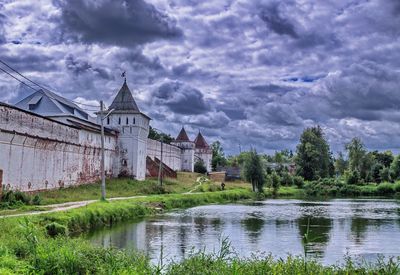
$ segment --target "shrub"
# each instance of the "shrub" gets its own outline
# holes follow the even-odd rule
[[[40,205],[42,200],[40,196],[37,194],[33,197],[32,202],[32,204],[35,205]]]
[[[207,170],[203,161],[202,160],[198,160],[194,165],[194,172],[204,174],[208,171]]]
[[[391,180],[390,177],[390,171],[388,167],[385,167],[380,170],[380,177],[383,182],[389,182]]]
[[[355,196],[361,195],[361,189],[360,187],[353,184],[347,184],[340,187],[339,191],[342,195]]]
[[[56,222],[54,222],[47,224],[45,227],[46,230],[48,235],[52,237],[59,236],[63,236],[67,234],[67,230],[66,226],[60,224]]]
[[[272,189],[273,189],[272,192],[274,196],[277,195],[279,188],[281,180],[280,179],[279,175],[274,171],[271,175],[271,177],[270,181]]]
[[[352,185],[352,184],[356,184],[358,183],[360,178],[359,174],[357,170],[353,170],[355,171],[352,171],[348,174],[346,179],[346,183]]]
[[[293,180],[294,186],[295,184],[298,188],[302,188],[304,184],[304,179],[300,176],[295,176],[294,175]]]
[[[288,172],[284,172],[283,174],[282,172],[281,181],[281,185],[289,186],[293,185],[293,178]]]
[[[396,185],[395,183],[393,187],[395,192],[400,192],[400,182],[397,182]]]
[[[2,207],[6,208],[10,206],[18,206],[27,205],[31,203],[31,197],[27,194],[23,192],[19,191],[7,190],[1,195],[1,199]]]
[[[377,188],[377,190],[378,194],[383,195],[389,195],[394,193],[395,192],[394,185],[391,183],[381,183]]]

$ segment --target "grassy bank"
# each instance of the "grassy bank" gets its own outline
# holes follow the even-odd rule
[[[107,197],[123,197],[139,195],[171,193],[180,193],[190,191],[197,185],[196,180],[201,174],[194,173],[178,172],[178,176],[177,179],[169,179],[171,178],[164,179],[164,183],[163,187],[160,187],[156,179],[147,179],[144,181],[140,181],[124,178],[106,179],[106,185]],[[41,202],[43,204],[51,204],[75,201],[81,201],[86,200],[99,199],[101,195],[101,183],[97,181],[97,183],[66,188],[40,192]]]
[[[184,208],[203,204],[232,202],[240,200],[253,198],[254,194],[246,190],[231,190],[231,191],[196,194],[182,194],[158,195],[135,199],[109,202],[99,202],[80,208],[64,212],[17,218],[0,219],[0,274],[25,274],[29,273],[48,274],[84,274],[88,273],[111,274],[133,274],[137,272],[141,274],[148,274],[154,272],[147,259],[139,254],[93,247],[81,238],[71,238],[71,236],[99,227],[109,226],[118,222],[140,218],[161,211],[165,211],[176,208]]]

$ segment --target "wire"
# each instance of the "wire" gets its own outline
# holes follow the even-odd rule
[[[47,88],[46,88],[34,81],[25,76],[12,67],[2,60],[0,58],[0,63],[1,63],[11,70],[18,74],[20,76],[27,80],[33,84],[39,87],[44,90],[46,90],[52,92],[52,91]],[[17,78],[5,70],[1,68],[0,68],[1,70],[9,75],[18,81],[29,87],[34,90],[37,91],[36,89]],[[96,105],[81,103],[73,100],[69,100],[72,102],[76,104],[77,104],[90,107],[94,107],[99,108],[100,106],[101,105]]]
[[[37,91],[36,89],[24,82],[12,75],[12,74],[1,68],[0,69],[0,70],[7,74],[21,83],[25,85],[35,91]]]

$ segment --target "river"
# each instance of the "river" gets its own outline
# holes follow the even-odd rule
[[[148,255],[153,263],[158,264],[162,250],[163,258],[167,261],[173,260],[178,261],[196,251],[203,250],[207,252],[218,251],[222,239],[227,237],[231,243],[231,248],[238,256],[249,257],[254,253],[261,255],[271,254],[278,257],[285,257],[289,254],[294,255],[302,255],[306,254],[308,258],[314,258],[324,264],[334,264],[343,261],[345,255],[374,262],[379,255],[387,257],[400,255],[400,201],[381,199],[337,199],[325,201],[308,201],[289,199],[271,199],[263,201],[247,204],[208,205],[172,212],[145,219],[139,222],[124,223],[117,226],[92,232],[88,237],[93,244],[107,247],[112,246],[142,251]],[[304,234],[308,231],[309,235],[307,243],[302,242]]]

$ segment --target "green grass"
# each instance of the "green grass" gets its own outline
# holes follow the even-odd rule
[[[161,189],[156,179],[148,179],[144,181],[140,181],[136,180],[123,178],[119,179],[106,179],[106,195],[108,198],[115,197],[124,197],[149,194],[174,193],[180,193],[188,191],[196,185],[196,180],[199,175],[196,173],[191,173],[179,172],[177,179],[164,178],[164,185]],[[99,199],[101,195],[101,182],[96,182],[98,183],[69,187],[68,188],[39,192],[42,199],[42,204],[53,204],[66,202]]]

